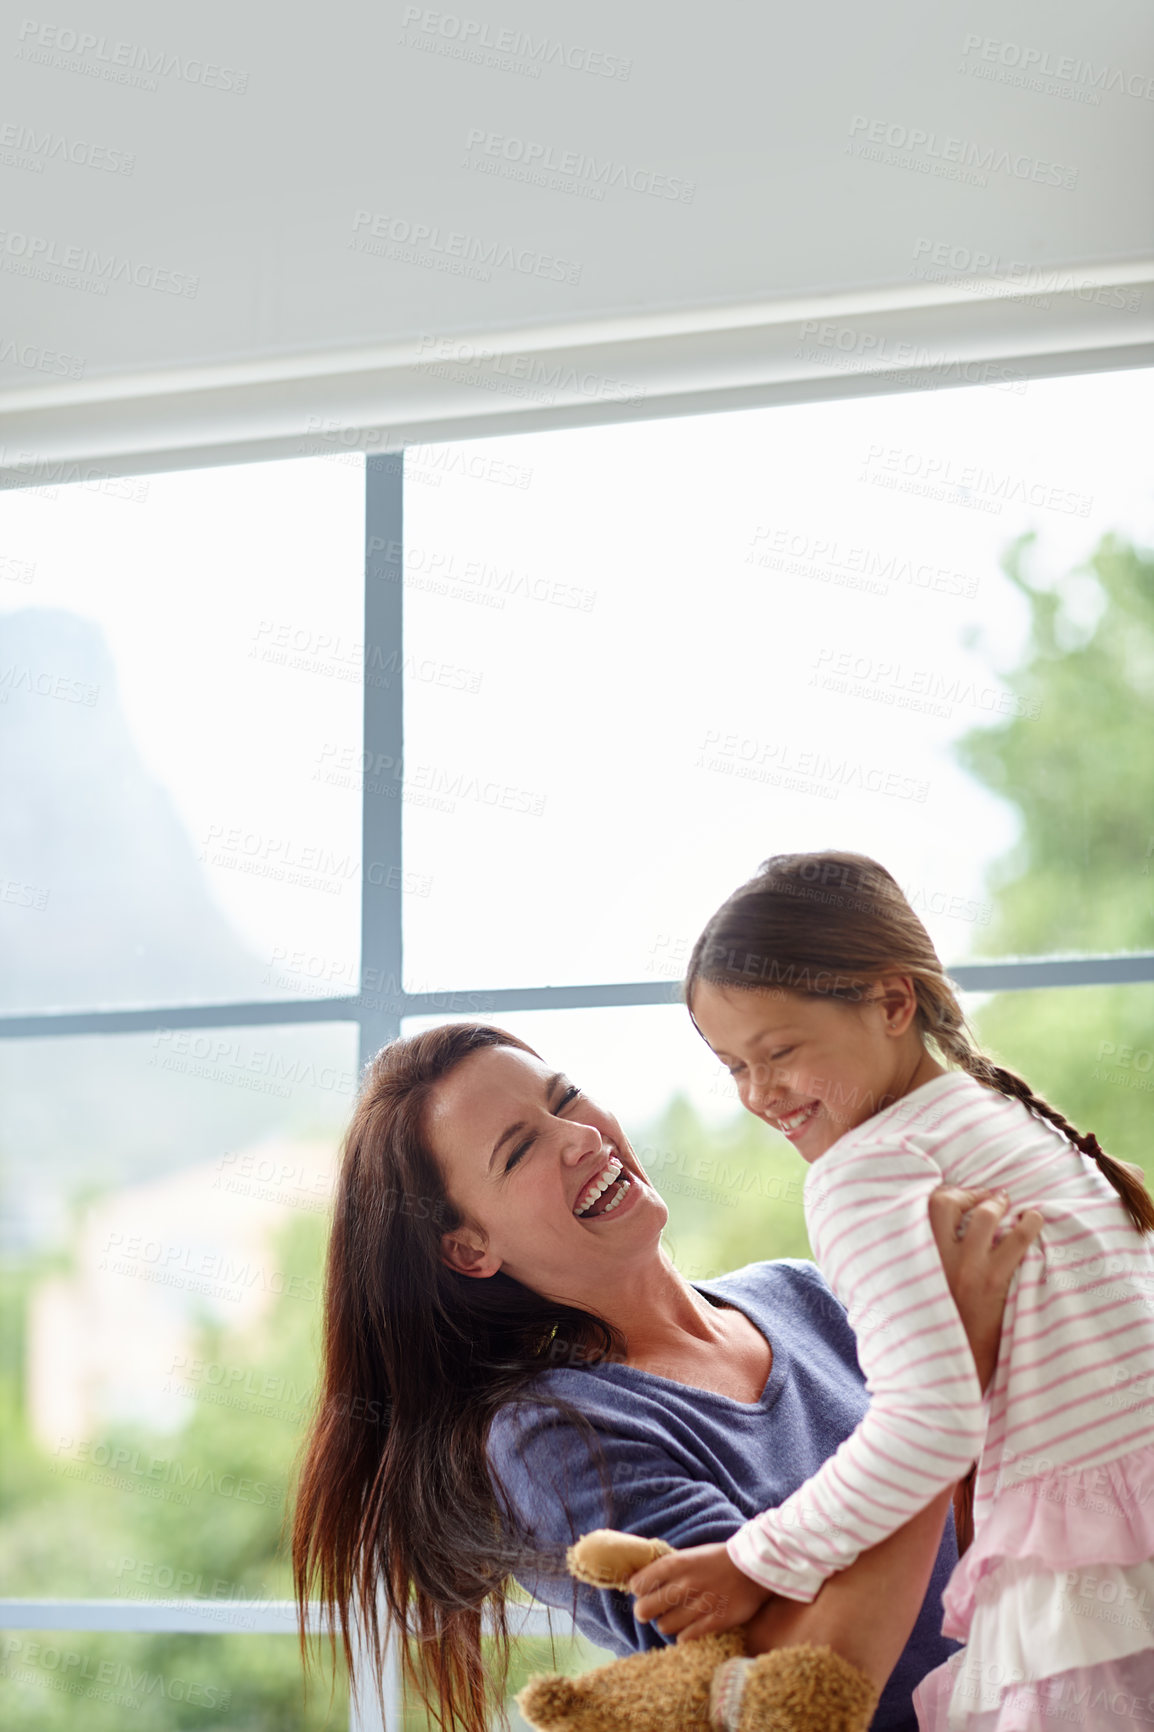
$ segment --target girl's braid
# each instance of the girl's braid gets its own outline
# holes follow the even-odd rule
[[[1020,1102],[1036,1117],[1054,1125],[1081,1154],[1093,1159],[1109,1182],[1119,1192],[1135,1227],[1141,1232],[1154,1231],[1154,1204],[1144,1184],[1130,1169],[1102,1150],[1094,1133],[1078,1131],[1057,1109],[1034,1092],[1023,1078],[990,1060],[971,1041],[961,1009],[947,981],[919,980],[919,1003],[927,1030],[946,1058],[984,1085]]]

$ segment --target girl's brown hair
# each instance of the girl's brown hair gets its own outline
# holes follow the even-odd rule
[[[917,995],[916,1026],[936,1044],[944,1059],[996,1091],[1022,1102],[1035,1116],[1056,1126],[1079,1151],[1093,1159],[1120,1196],[1135,1227],[1142,1233],[1154,1230],[1154,1202],[1138,1177],[1102,1150],[1093,1134],[1079,1132],[1019,1076],[991,1061],[974,1044],[954,991],[926,931],[891,874],[869,856],[833,851],[773,856],[721,906],[697,939],[688,965],[684,991],[689,1010],[697,982],[751,989],[776,989],[857,1003],[879,975],[890,973],[910,975]]]
[[[441,1236],[461,1225],[423,1131],[423,1114],[434,1086],[470,1054],[501,1045],[537,1056],[524,1042],[499,1028],[469,1023],[445,1025],[387,1045],[370,1063],[345,1142],[330,1238],[324,1300],[322,1386],[303,1462],[294,1516],[293,1565],[303,1650],[308,1601],[317,1598],[340,1635],[347,1664],[354,1667],[354,1634],[360,1636],[382,1689],[380,1591],[390,1627],[402,1640],[404,1672],[441,1728],[483,1732],[501,1698],[509,1660],[504,1590],[515,1567],[543,1568],[543,1558],[518,1537],[508,1507],[490,1479],[485,1446],[492,1415],[509,1400],[539,1401],[581,1422],[565,1403],[532,1393],[533,1380],[563,1356],[591,1361],[623,1350],[602,1318],[541,1296],[505,1274],[474,1280],[452,1271],[441,1259]],[[481,1621],[488,1610],[496,1663],[484,1663]]]

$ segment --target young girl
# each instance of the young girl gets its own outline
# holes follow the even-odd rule
[[[946,1588],[944,1632],[968,1644],[923,1681],[915,1697],[922,1732],[1022,1732],[1064,1719],[1095,1732],[1154,1723],[1154,1261],[1151,1252],[1154,1205],[1140,1181],[1011,1073],[977,1052],[930,939],[889,872],[863,855],[827,853],[774,857],[724,904],[696,942],[685,994],[697,1028],[733,1074],[744,1106],[786,1134],[810,1166],[804,1193],[807,1223],[817,1263],[848,1310],[872,1402],[863,1422],[811,1480],[720,1545],[677,1552],[633,1577],[638,1617],[656,1617],[671,1602],[718,1607],[679,1631],[697,1635],[743,1622],[767,1592],[810,1602],[825,1579],[895,1531],[979,1460],[974,1498],[975,1537]],[[926,1197],[941,1182],[1008,1193],[1013,1209],[1036,1208],[1044,1224],[1010,1291],[995,1376],[984,1398],[928,1225]],[[715,1700],[735,1714],[744,1661],[735,1661]]]

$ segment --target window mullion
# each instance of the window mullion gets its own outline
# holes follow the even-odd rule
[[[360,1062],[362,1066],[382,1045],[397,1035],[404,1012],[402,926],[403,664],[403,452],[366,458],[366,507],[364,633]]]

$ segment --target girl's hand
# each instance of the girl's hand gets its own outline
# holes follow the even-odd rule
[[[735,1567],[724,1544],[707,1544],[668,1554],[633,1575],[627,1587],[636,1597],[633,1615],[641,1622],[654,1621],[663,1635],[676,1635],[679,1641],[744,1625],[774,1595]]]
[[[930,1220],[948,1285],[966,1331],[982,1390],[986,1388],[996,1367],[1005,1300],[1014,1274],[1041,1230],[1044,1221],[1036,1210],[1026,1210],[1010,1223],[1005,1220],[1010,1201],[1006,1192],[968,1191],[952,1187],[940,1187],[928,1198]]]

